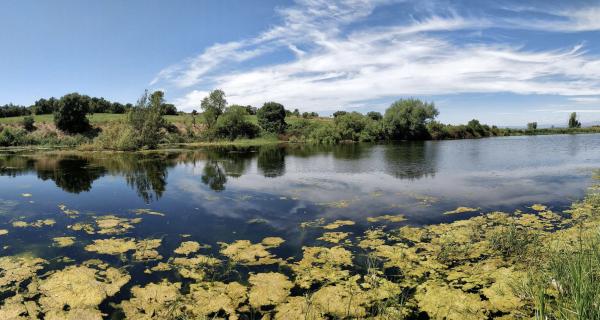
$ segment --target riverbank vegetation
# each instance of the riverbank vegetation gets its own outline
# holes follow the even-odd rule
[[[426,140],[467,139],[500,136],[577,133],[600,133],[600,127],[582,128],[576,114],[571,114],[566,128],[538,128],[536,122],[528,123],[526,129],[501,128],[484,124],[474,119],[463,125],[444,124],[435,120],[439,113],[434,104],[416,99],[401,99],[391,104],[384,114],[377,112],[365,113],[340,111],[333,113],[333,117],[320,117],[315,113],[286,110],[284,106],[276,102],[268,102],[259,108],[237,105],[228,105],[224,91],[214,90],[199,103],[202,112],[183,113],[177,111],[176,106],[164,102],[164,94],[159,91],[144,94],[135,105],[118,103],[74,93],[59,98],[41,99],[29,107],[10,105],[0,107],[0,146],[57,146],[78,147],[85,150],[129,150],[154,149],[163,144],[229,144],[236,140],[254,140],[256,144],[274,140],[292,142],[331,144],[346,142],[370,142],[400,140]]]

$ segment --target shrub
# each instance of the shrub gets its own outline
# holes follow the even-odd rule
[[[571,128],[579,128],[581,127],[581,123],[577,120],[577,116],[576,112],[572,112],[570,115],[568,123],[568,127]]]
[[[136,134],[130,125],[123,123],[116,123],[108,127],[101,132],[98,137],[93,140],[93,149],[101,149],[125,151],[130,151],[138,149]]]
[[[316,143],[329,144],[333,144],[338,143],[341,139],[334,125],[330,123],[324,123],[319,126],[313,131],[309,135],[309,140]]]
[[[359,141],[361,133],[367,125],[369,121],[367,117],[357,112],[353,112],[351,113],[347,113],[339,114],[335,117],[334,121],[338,135],[343,140]]]
[[[22,125],[24,129],[30,132],[35,130],[35,124],[34,126],[35,121],[33,117],[31,116],[25,116],[22,121]]]
[[[259,125],[267,132],[276,133],[283,133],[286,128],[286,124],[285,120],[286,114],[284,106],[278,103],[274,102],[266,102],[257,112],[257,116]]]
[[[383,117],[381,113],[379,112],[372,111],[367,113],[367,117],[371,118],[373,120],[378,121],[383,119]]]
[[[77,93],[72,93],[64,96],[58,101],[57,108],[54,114],[54,122],[57,128],[68,133],[81,133],[90,129],[89,121],[86,116],[89,111],[89,100],[88,98]]]
[[[215,128],[215,135],[220,138],[226,138],[232,140],[242,137],[249,138],[254,138],[259,133],[259,128],[255,125],[247,120],[247,112],[245,107],[235,105],[228,108],[217,121]]]
[[[427,124],[432,121],[439,113],[433,103],[427,103],[417,99],[402,99],[393,103],[386,111],[383,119],[385,128],[388,138],[396,140],[415,139],[423,139],[428,137]]]

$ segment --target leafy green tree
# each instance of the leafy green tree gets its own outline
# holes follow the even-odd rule
[[[334,122],[340,138],[343,140],[359,141],[361,132],[366,128],[370,119],[363,115],[357,112],[350,112],[352,113],[343,112],[345,113],[339,114],[335,117]]]
[[[51,114],[56,111],[56,110],[58,106],[58,101],[56,98],[52,97],[48,99],[41,99],[37,100],[31,108],[36,115],[47,114]]]
[[[246,116],[248,115],[245,107],[236,105],[234,105],[227,108],[226,110],[218,120],[214,128],[217,136],[221,138],[226,138],[232,140],[242,137],[249,138],[253,138],[259,133],[259,128],[251,122],[247,120]]]
[[[296,108],[296,109],[293,110],[292,114],[293,116],[300,117],[301,115],[299,111],[300,110]]]
[[[278,103],[274,102],[266,102],[257,112],[257,116],[259,125],[266,131],[273,133],[281,133],[285,131],[286,125],[285,119],[286,115],[284,106]]]
[[[57,128],[68,133],[81,133],[90,129],[89,121],[86,116],[89,111],[89,97],[75,93],[64,95],[58,102],[56,111],[54,113],[54,122]]]
[[[212,91],[209,95],[202,100],[201,105],[206,122],[209,129],[213,127],[216,123],[220,115],[224,112],[227,105],[227,102],[225,98],[225,94],[221,89],[217,89]]]
[[[34,130],[35,130],[35,124],[34,126],[35,121],[33,117],[31,116],[25,116],[22,121],[22,125],[24,129],[30,132]]]
[[[334,118],[336,118],[340,116],[342,116],[348,113],[345,111],[337,111],[332,114]]]
[[[145,91],[136,104],[130,111],[128,115],[128,122],[135,134],[135,144],[137,148],[150,149],[155,149],[161,141],[164,136],[164,132],[163,130],[166,126],[166,122],[163,117],[164,94],[160,91],[156,91],[149,95],[148,96],[148,91]]]
[[[581,127],[581,123],[577,120],[577,116],[576,112],[572,112],[570,115],[568,123],[568,127],[571,128],[579,128]]]
[[[367,113],[367,117],[371,118],[373,120],[377,121],[382,120],[383,117],[381,113],[379,112],[372,111]]]
[[[417,99],[402,99],[393,103],[386,111],[383,119],[385,128],[388,138],[395,140],[414,139],[420,139],[427,138],[428,132],[426,127],[429,122],[434,120],[439,113],[433,103],[427,103]]]
[[[178,114],[177,109],[174,104],[164,104],[162,108],[163,110],[163,114],[166,115],[176,115]]]
[[[527,126],[528,130],[536,130],[537,128],[537,122],[530,122],[532,123],[528,123]]]

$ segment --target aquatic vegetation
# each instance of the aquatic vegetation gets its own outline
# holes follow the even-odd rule
[[[331,230],[339,228],[343,226],[346,226],[355,225],[355,222],[350,220],[335,220],[335,221],[324,226],[323,227],[324,229]]]
[[[94,240],[93,243],[86,246],[84,250],[89,251],[96,252],[100,254],[116,255],[125,253],[129,251],[136,250],[137,246],[135,240],[131,239],[112,238],[108,239],[102,239]]]
[[[27,198],[32,197],[32,194],[30,193],[22,193],[21,196]]]
[[[181,314],[177,307],[180,296],[181,283],[171,283],[164,281],[160,283],[151,283],[143,287],[135,286],[131,289],[132,298],[121,303],[121,307],[127,319],[174,319]]]
[[[384,215],[373,217],[367,217],[367,221],[372,223],[385,221],[394,222],[401,222],[406,220],[406,216],[399,214],[401,215]]]
[[[161,216],[165,216],[165,214],[160,212],[149,209],[143,208],[139,208],[141,209],[136,209],[131,211],[137,215],[148,215]]]
[[[321,247],[303,247],[303,255],[301,260],[290,265],[296,276],[294,281],[300,288],[310,288],[313,283],[321,283],[330,282],[334,283],[346,278],[350,275],[349,270],[343,268],[352,265],[352,253],[346,249],[340,246],[331,248]]]
[[[54,239],[53,237],[54,245],[54,246],[59,247],[67,247],[73,245],[75,242],[75,237],[55,237]]]
[[[349,232],[326,232],[317,240],[320,240],[336,244],[340,243],[343,240],[347,238],[350,234]]]
[[[280,246],[283,242],[284,244],[285,240],[279,237],[265,237],[261,242],[261,244],[267,248],[274,248]]]
[[[228,257],[233,261],[240,264],[253,265],[266,265],[284,262],[281,259],[277,258],[266,250],[268,247],[261,243],[253,244],[248,240],[238,240],[231,244],[219,243],[221,246],[220,252],[224,255]]]
[[[134,253],[133,258],[138,261],[144,261],[162,259],[162,257],[156,249],[161,245],[162,239],[145,239],[136,242],[136,248]]]
[[[479,208],[464,207],[460,206],[462,207],[457,207],[455,210],[449,211],[444,212],[445,215],[454,214],[464,213],[471,212],[475,212],[479,210]]]
[[[181,243],[179,247],[174,250],[174,253],[184,255],[190,255],[188,254],[194,253],[200,250],[201,246],[198,242],[194,241],[186,241]]]
[[[53,219],[44,219],[42,220],[37,220],[33,222],[29,223],[28,223],[24,221],[14,221],[12,222],[12,226],[16,228],[22,228],[29,227],[40,228],[46,226],[52,226],[57,222]]]
[[[5,235],[9,233],[8,230],[4,229],[0,229],[0,236],[3,235]]]
[[[276,305],[284,301],[290,293],[290,289],[293,287],[293,283],[284,275],[279,273],[270,272],[270,273],[251,274],[248,280],[251,285],[248,296],[250,305],[253,307],[258,309],[264,306]]]
[[[141,222],[141,218],[130,219],[117,217],[113,215],[108,215],[104,216],[96,217],[95,219],[98,230],[97,231],[98,234],[105,234],[109,235],[122,234],[133,228],[133,224]]]
[[[72,216],[71,217],[79,215],[79,211],[71,209],[68,209],[66,205],[62,204],[59,204],[58,206],[61,211],[68,216]]]
[[[545,211],[547,208],[547,206],[540,204],[533,204],[530,208],[536,211]]]
[[[43,259],[30,256],[5,256],[0,258],[0,292],[18,289],[19,284],[34,277],[37,271],[43,269],[47,261]]]

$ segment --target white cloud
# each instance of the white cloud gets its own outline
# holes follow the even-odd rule
[[[508,92],[522,94],[551,94],[573,96],[600,95],[600,58],[587,53],[580,44],[572,48],[541,51],[526,50],[519,46],[457,41],[446,31],[459,30],[476,30],[493,26],[496,22],[484,19],[462,17],[456,14],[435,15],[385,27],[364,27],[349,33],[343,28],[369,16],[376,6],[390,1],[351,0],[347,1],[301,0],[293,7],[279,10],[284,22],[251,39],[214,45],[198,56],[161,71],[153,83],[168,81],[181,88],[202,87],[202,90],[193,90],[174,102],[187,110],[195,109],[209,88],[221,88],[227,93],[229,102],[258,105],[271,100],[280,102],[291,108],[297,107],[307,111],[323,111],[354,107],[404,95],[432,95],[474,92]],[[592,30],[599,19],[600,9],[589,9],[563,12],[564,21],[569,22],[572,30]],[[283,50],[294,54],[290,61],[245,69],[241,63],[267,53]],[[224,68],[225,64],[241,68]]]

